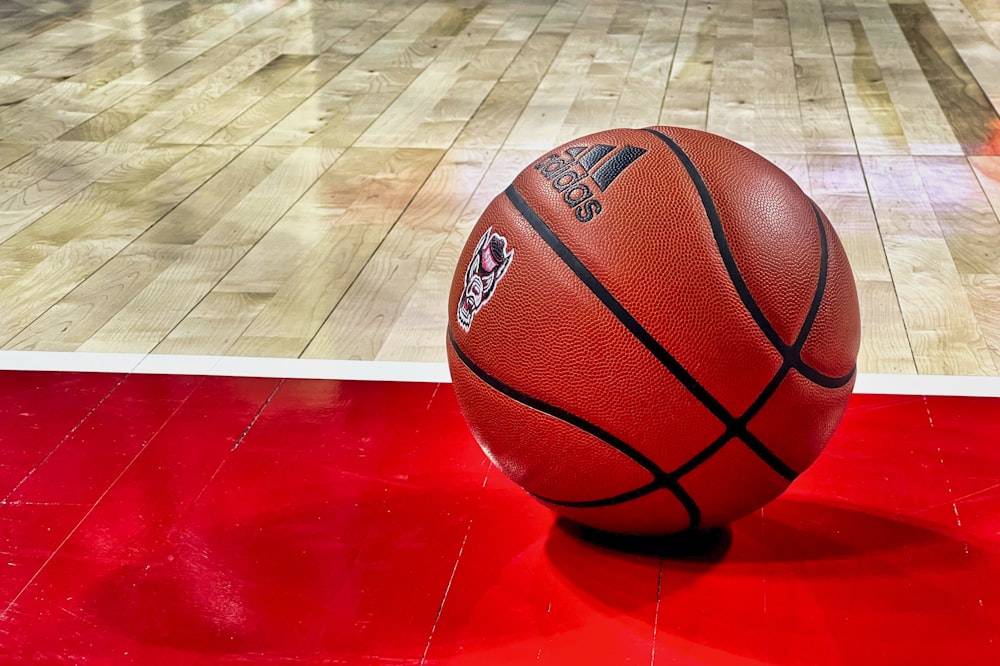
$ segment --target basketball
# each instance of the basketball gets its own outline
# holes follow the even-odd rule
[[[449,294],[448,360],[457,399],[473,434],[490,460],[511,480],[562,516],[599,530],[636,535],[660,535],[724,525],[762,507],[783,492],[820,454],[839,423],[853,389],[860,338],[859,302],[847,256],[828,218],[788,175],[755,152],[715,134],[673,127],[607,130],[571,141],[533,160],[483,211],[460,256]]]

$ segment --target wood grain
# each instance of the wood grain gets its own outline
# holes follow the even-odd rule
[[[757,150],[786,170],[826,212],[847,249],[860,294],[864,331],[858,368],[867,372],[1000,374],[1000,8],[990,0],[402,0],[306,2],[292,0],[48,2],[0,2],[0,348],[442,361],[447,292],[464,239],[488,202],[540,153],[573,137],[609,127],[672,124],[718,132]]]
[[[303,355],[311,357],[372,358],[377,356],[389,331],[394,328],[402,310],[413,294],[414,288],[426,274],[460,216],[471,193],[481,179],[493,156],[490,152],[457,149],[447,153],[412,198],[342,297],[335,310],[316,333]]]
[[[892,10],[928,83],[957,139],[967,154],[976,154],[988,143],[992,129],[1000,120],[980,82],[975,77],[930,10],[924,3],[891,4]],[[983,83],[994,90],[1000,79],[996,65],[1000,60],[1000,51],[994,47],[988,54],[994,57],[993,66],[982,72],[985,77]],[[977,51],[972,48],[964,48],[969,56]],[[942,12],[946,16],[954,12]]]

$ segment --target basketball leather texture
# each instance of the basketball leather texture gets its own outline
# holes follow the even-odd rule
[[[752,151],[713,133],[670,127],[607,130],[568,142],[530,163],[484,211],[460,256],[449,296],[448,356],[455,392],[473,434],[493,463],[518,485],[563,516],[598,529],[631,534],[662,534],[723,525],[772,501],[817,458],[839,423],[853,387],[860,334],[859,304],[848,259],[828,219],[785,173]]]

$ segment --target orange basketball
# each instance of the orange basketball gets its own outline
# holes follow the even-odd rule
[[[828,219],[785,173],[752,151],[717,135],[673,127],[607,130],[569,142],[528,165],[484,211],[461,254],[449,295],[448,357],[456,395],[473,434],[493,463],[526,491],[564,516],[597,529],[633,534],[663,534],[722,525],[772,501],[817,458],[842,417],[853,387],[860,334],[859,304],[848,259]]]

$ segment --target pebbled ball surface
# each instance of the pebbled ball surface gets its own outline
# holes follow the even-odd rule
[[[786,174],[756,153],[717,135],[680,128],[613,129],[576,139],[538,157],[484,211],[458,261],[449,297],[448,355],[456,394],[473,434],[488,456],[508,477],[560,514],[597,529],[635,534],[662,534],[721,525],[755,510],[778,495],[817,458],[839,422],[853,387],[861,331],[857,295],[847,257],[828,219]],[[471,321],[462,322],[461,303],[470,303]]]

